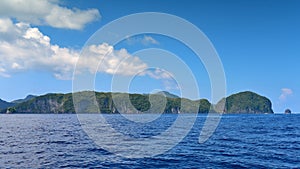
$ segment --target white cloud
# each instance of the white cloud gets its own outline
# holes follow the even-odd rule
[[[145,45],[152,44],[156,44],[157,45],[160,43],[152,37],[150,36],[145,35],[143,39],[142,38],[142,43]]]
[[[99,10],[95,9],[82,10],[74,8],[70,9],[62,6],[59,0],[0,0],[0,76],[5,77],[9,77],[17,72],[23,72],[29,70],[47,71],[52,72],[56,78],[65,80],[71,78],[76,64],[80,55],[79,51],[69,48],[61,47],[51,43],[51,38],[45,35],[37,28],[30,25],[47,25],[58,28],[77,29],[82,29],[88,23],[100,18]],[[102,44],[87,46],[86,50],[88,55],[81,60],[81,62],[76,65],[79,70],[87,69],[93,72],[103,72],[109,74],[132,75],[147,69],[148,65],[138,58],[128,53],[126,49],[115,50],[114,47],[106,43]],[[142,76],[146,74],[155,79],[171,79],[170,75],[163,71],[157,69],[143,74],[138,74]],[[160,44],[153,37],[147,35],[139,37],[138,42],[145,45],[154,44]],[[99,68],[98,65],[99,61],[102,61]],[[17,22],[16,24],[12,20]]]
[[[149,70],[145,73],[148,75],[152,78],[157,79],[172,79],[172,77],[175,77],[173,75],[165,70],[157,68],[153,69],[155,70]]]
[[[50,37],[46,36],[37,28],[21,22],[15,24],[9,19],[0,19],[0,31],[0,76],[6,77],[10,77],[13,73],[26,71],[27,70],[40,70],[52,72],[55,77],[59,79],[71,79],[75,65],[80,55],[79,51],[68,48],[61,47],[51,43]],[[82,70],[87,69],[92,72],[103,72],[109,74],[134,75],[148,68],[147,64],[135,56],[133,56],[125,49],[115,50],[114,47],[106,43],[101,43],[103,44],[87,46],[85,50],[85,54],[77,65],[76,69]],[[170,74],[160,69],[156,69],[152,71],[147,71],[147,75],[155,79],[167,79],[172,78]],[[102,61],[99,68],[98,66],[99,61]]]
[[[13,27],[13,24],[11,20],[7,18],[3,19],[1,19],[0,22],[0,26],[1,24],[0,28],[0,32],[6,32],[4,33],[8,32],[11,27]]]
[[[57,77],[62,78],[69,78],[73,69],[75,63],[79,55],[78,51],[66,48],[62,48],[56,45],[52,45],[48,36],[44,35],[40,32],[38,28],[33,28],[28,24],[20,23],[12,24],[12,21],[8,19],[0,19],[0,23],[8,23],[5,25],[0,24],[0,31],[5,29],[2,27],[9,25],[9,29],[5,31],[0,32],[0,73],[1,76],[8,77],[13,73],[31,69],[44,70],[48,70],[53,72]]]
[[[164,90],[177,90],[181,88],[178,85],[174,75],[166,70],[159,68],[148,68],[141,72],[137,75],[144,76],[148,76],[152,78],[157,80],[161,80],[163,87],[164,85]]]
[[[96,20],[96,19],[100,18],[99,10],[95,9],[81,10],[76,8],[72,9],[60,6],[58,0],[0,0],[0,17],[12,18],[16,19],[21,22],[31,23],[37,25],[47,25],[58,28],[77,29],[82,29],[86,24]]]
[[[281,101],[285,101],[286,100],[288,96],[292,95],[293,93],[292,89],[286,88],[282,88],[281,91],[281,95],[279,97],[280,102]]]
[[[140,44],[140,43],[146,46],[148,45],[155,44],[153,45],[157,45],[160,43],[157,40],[152,37],[148,35],[143,35],[145,36],[137,36],[129,37],[129,35],[126,39],[127,44],[132,45],[136,44]]]
[[[165,90],[174,90],[174,89],[178,90],[179,88],[179,87],[176,81],[175,76],[171,73],[163,69],[157,68],[153,69],[155,70],[149,70],[146,72],[146,76],[147,75],[154,79],[161,80],[162,80],[163,85],[165,88]]]
[[[77,68],[81,69],[85,69],[85,68],[89,69],[89,71],[93,73],[98,71],[99,72],[103,72],[109,74],[133,75],[134,75],[138,72],[147,68],[147,64],[140,60],[139,58],[128,53],[126,49],[115,50],[114,47],[106,43],[103,43],[99,45],[94,45],[88,46],[84,52],[83,56],[77,64]]]

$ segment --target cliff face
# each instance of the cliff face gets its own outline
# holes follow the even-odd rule
[[[163,95],[157,94],[149,95],[133,94],[129,94],[129,100],[124,98],[128,97],[126,93],[110,93],[96,92],[96,101],[101,112],[102,113],[169,113],[208,113],[211,106],[209,102],[205,99],[194,101],[188,99],[174,98],[175,97],[170,98]],[[35,97],[29,100],[15,105],[16,106],[11,107],[9,113],[75,113],[72,94],[49,94]],[[75,94],[83,99],[78,99],[77,105],[81,105],[77,110],[82,113],[97,113],[97,106],[88,99],[86,100],[83,98],[89,98],[95,93],[91,92],[80,92]],[[148,99],[152,100],[152,104],[157,106],[152,106]],[[7,110],[3,110],[2,113],[8,112]],[[181,102],[185,105],[182,107]],[[116,105],[114,101],[118,101]],[[112,99],[112,94],[115,96]]]
[[[21,103],[14,106],[14,109],[16,113],[70,113],[74,112],[73,109],[73,104],[69,103],[72,102],[72,98],[71,94],[48,94],[43,96],[35,97],[27,101]]]
[[[226,98],[225,109],[225,113],[248,113],[259,114],[270,113],[274,113],[272,109],[272,104],[270,100],[268,98],[264,97],[252,92],[246,91],[247,92],[242,92],[235,94],[232,95]]]
[[[136,94],[129,94],[129,98],[129,100],[124,98],[128,97],[126,93],[80,92],[75,94],[83,99],[78,99],[77,105],[80,105],[77,112],[86,113],[97,113],[98,107],[102,113],[208,113],[210,109],[211,105],[208,100],[204,99],[194,101],[187,99],[174,97],[170,98],[159,94],[146,95]],[[72,94],[49,94],[35,97],[19,104],[13,105],[6,109],[2,109],[1,113],[75,113]],[[222,105],[222,110],[217,108],[221,103],[221,102],[215,106],[215,112],[234,113],[273,113],[272,106],[270,100],[265,97],[259,95],[252,92],[242,92],[230,96],[226,98],[225,109],[224,111]],[[97,107],[93,102],[88,99],[83,98],[91,98],[95,94],[96,96],[96,101]],[[149,103],[149,99],[153,104]],[[183,102],[184,106],[181,106]]]

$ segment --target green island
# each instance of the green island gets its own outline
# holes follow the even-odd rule
[[[215,105],[211,104],[207,99],[192,100],[176,96],[167,92],[161,92],[154,94],[131,94],[123,93],[97,92],[86,91],[82,92],[64,94],[54,93],[39,96],[30,95],[24,99],[20,99],[12,102],[7,102],[0,99],[0,113],[5,114],[21,113],[26,114],[49,114],[76,113],[74,106],[74,101],[72,95],[74,94],[80,98],[76,105],[81,105],[82,109],[76,112],[96,113],[98,109],[102,113],[112,114],[113,113],[156,113],[160,112],[165,113],[207,113],[211,112],[220,113],[240,113],[263,114],[270,114],[274,113],[272,109],[272,103],[268,98],[249,91],[237,93],[221,100]],[[93,103],[92,104],[84,100],[84,98],[90,98],[95,95],[97,106]],[[217,107],[226,107],[220,111]],[[155,106],[151,107],[151,103],[154,105],[159,105],[164,104],[161,106]],[[119,104],[114,104],[116,100]],[[127,97],[128,99],[123,99]]]

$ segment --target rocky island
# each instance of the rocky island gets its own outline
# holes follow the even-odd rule
[[[221,100],[217,105],[213,105],[206,99],[192,100],[184,98],[181,98],[167,92],[152,94],[130,94],[129,93],[130,104],[122,99],[129,94],[123,93],[99,92],[92,92],[86,91],[84,92],[75,93],[86,97],[95,94],[98,106],[102,113],[120,113],[119,110],[123,113],[158,113],[155,111],[149,112],[151,105],[149,101],[149,97],[157,97],[156,99],[152,99],[156,104],[160,104],[160,98],[165,96],[166,101],[163,113],[207,113],[210,111],[222,113],[249,113],[258,114],[273,113],[271,101],[267,98],[248,91],[235,94]],[[64,113],[75,113],[72,95],[72,93],[64,94],[53,93],[40,96],[32,96],[16,101],[10,102],[1,102],[0,113],[42,113],[40,114],[51,113],[57,114]],[[84,105],[84,113],[93,113],[97,112],[93,106]],[[226,99],[224,112],[217,111],[216,107],[220,106],[220,103],[225,101]],[[115,98],[121,100],[121,106],[115,105],[114,100]],[[182,101],[186,105],[183,109],[181,105]],[[112,97],[114,94],[114,99]]]
[[[267,98],[265,97],[249,91],[245,91],[247,92],[242,92],[235,94],[232,95],[226,98],[225,108],[224,113],[241,113],[262,114],[273,114],[272,105],[271,101]]]
[[[291,110],[290,109],[286,109],[284,113],[285,114],[291,114]]]

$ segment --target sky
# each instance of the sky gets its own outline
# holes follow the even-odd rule
[[[288,107],[294,112],[300,112],[300,81],[299,77],[300,69],[298,65],[300,61],[300,0],[208,0],[204,1],[182,0],[175,1],[167,0],[162,1],[156,0],[151,1],[145,0],[132,1],[112,0],[80,0],[76,1],[66,0],[28,0],[24,1],[12,0],[1,0],[0,8],[0,98],[7,101],[23,98],[30,94],[39,95],[50,93],[67,93],[72,92],[74,67],[79,72],[90,71],[96,74],[94,82],[96,91],[111,91],[113,82],[126,77],[133,78],[127,90],[132,93],[150,93],[159,90],[165,90],[180,95],[181,91],[190,89],[180,84],[174,73],[158,67],[151,67],[150,61],[156,60],[155,64],[170,66],[174,71],[183,69],[190,72],[197,83],[199,97],[210,99],[212,90],[210,79],[204,64],[190,48],[178,40],[166,36],[148,33],[125,37],[118,44],[110,44],[101,40],[96,44],[89,43],[92,35],[109,23],[119,18],[132,14],[144,12],[159,12],[174,15],[184,19],[194,25],[204,33],[213,45],[218,54],[223,66],[226,79],[226,95],[249,90],[267,97],[272,101],[274,112],[283,112]],[[83,54],[90,55],[78,63]],[[182,76],[183,82],[191,76]],[[153,53],[147,53],[147,49],[151,49]],[[133,29],[138,23],[130,25]],[[109,50],[107,57],[102,56]],[[114,36],[114,32],[106,36]],[[99,67],[99,60],[103,61]],[[175,66],[184,63],[180,66]]]

